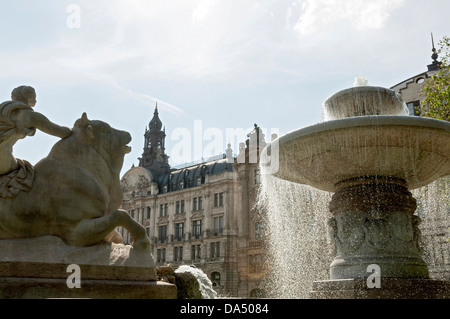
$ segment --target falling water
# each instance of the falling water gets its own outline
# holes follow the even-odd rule
[[[270,272],[264,287],[268,297],[273,298],[289,298],[302,299],[307,298],[312,286],[312,282],[318,280],[324,280],[329,278],[328,269],[332,259],[329,240],[327,235],[328,203],[330,199],[330,193],[316,190],[311,187],[282,180],[270,175],[263,175],[261,179],[261,187],[259,197],[259,203],[266,212],[268,231],[268,261]]]
[[[412,191],[413,196],[417,199],[418,207],[416,214],[423,220],[419,227],[422,233],[422,238],[423,256],[429,267],[431,278],[439,280],[450,280],[450,175],[449,176],[439,179],[428,185]]]
[[[308,298],[313,281],[329,280],[329,266],[333,259],[328,231],[327,221],[330,216],[328,205],[331,199],[331,193],[317,190],[311,187],[279,179],[270,175],[263,175],[261,179],[261,185],[259,197],[259,204],[266,212],[268,231],[268,255],[269,275],[263,286],[269,298],[298,299]],[[420,226],[423,236],[422,244],[424,258],[430,268],[430,275],[432,279],[449,280],[450,254],[450,177],[438,180],[426,186],[412,191],[413,195],[418,200],[418,208],[415,214],[423,218]]]

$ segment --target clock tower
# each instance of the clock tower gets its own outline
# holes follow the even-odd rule
[[[146,128],[144,136],[145,138],[144,151],[141,158],[139,158],[139,166],[147,169],[155,176],[160,176],[169,172],[170,171],[170,167],[168,163],[169,156],[165,155],[165,128],[162,128],[162,123],[159,117],[158,108],[156,103],[154,114],[149,124],[148,128]]]

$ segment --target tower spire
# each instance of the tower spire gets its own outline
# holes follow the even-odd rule
[[[153,116],[148,125],[148,130],[146,129],[144,136],[145,137],[144,150],[142,157],[138,159],[140,160],[139,166],[143,167],[151,171],[154,176],[158,176],[167,173],[170,169],[168,162],[169,156],[165,152],[165,129],[162,129],[162,122],[159,117],[158,110],[158,106],[156,102]]]
[[[432,50],[433,53],[431,57],[433,60],[432,64],[428,65],[428,71],[434,71],[439,70],[441,66],[441,62],[437,61],[438,57],[438,55],[437,51],[435,47],[433,33],[431,32]]]
[[[434,42],[433,33],[431,32],[432,48],[432,52],[433,52],[432,56],[431,56],[434,61],[432,61],[434,62],[432,63],[437,62],[438,55],[435,47]]]

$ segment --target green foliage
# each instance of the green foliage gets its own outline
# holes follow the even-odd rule
[[[421,102],[420,107],[420,113],[422,116],[434,118],[447,121],[450,121],[450,70],[449,66],[450,60],[450,37],[444,36],[439,42],[439,48],[437,51],[441,60],[441,67],[438,72],[429,79],[421,93],[424,98]]]

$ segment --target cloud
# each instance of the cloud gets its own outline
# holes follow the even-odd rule
[[[200,21],[206,19],[210,14],[213,7],[216,4],[214,0],[200,0],[197,6],[193,12],[192,17],[194,21]]]
[[[301,4],[302,12],[293,29],[301,36],[310,35],[326,28],[334,26],[339,23],[350,22],[351,26],[357,30],[379,29],[383,27],[388,19],[392,11],[404,5],[405,0],[312,0],[304,0]]]

